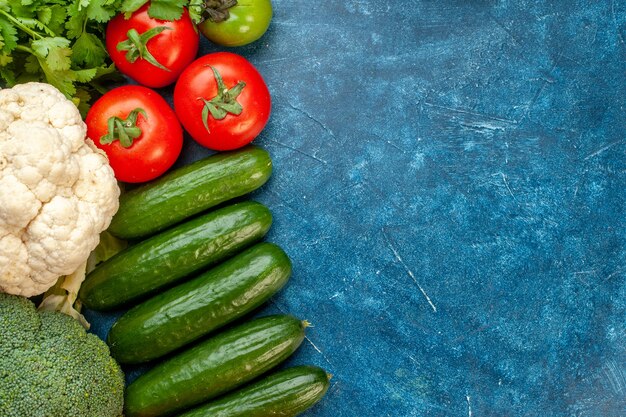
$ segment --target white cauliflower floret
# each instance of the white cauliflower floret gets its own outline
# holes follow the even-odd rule
[[[119,189],[112,170],[104,153],[96,148],[92,141],[86,138],[86,127],[76,106],[53,86],[41,83],[28,83],[0,90],[0,291],[23,296],[39,295],[52,287],[60,276],[72,274],[85,263],[91,251],[98,245],[100,233],[107,228],[118,207]]]

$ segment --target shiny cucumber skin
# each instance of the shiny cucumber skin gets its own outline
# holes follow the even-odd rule
[[[79,292],[79,297],[85,306],[95,310],[109,310],[151,293],[205,267],[216,263],[236,253],[258,241],[266,234],[272,224],[272,217],[269,209],[257,202],[247,201],[219,209],[191,220],[159,234],[126,249],[101,264],[88,275]]]
[[[321,400],[329,388],[330,376],[321,368],[310,366],[299,366],[275,373],[253,384],[182,414],[178,417],[266,417],[270,416],[281,417],[293,417],[299,415]]]
[[[196,214],[229,200],[250,193],[264,184],[272,173],[272,162],[269,154],[263,149],[253,146],[249,146],[236,151],[220,153],[172,171],[156,180],[125,193],[120,197],[120,207],[107,230],[116,236],[126,239],[135,239],[153,234]]]
[[[204,402],[241,385],[270,370],[288,358],[300,345],[304,338],[306,325],[295,317],[284,315],[278,315],[260,318],[240,325],[217,335],[181,353],[149,370],[126,388],[125,415],[129,417],[154,417],[163,415]]]
[[[272,243],[260,243],[252,247],[195,278],[166,291],[136,306],[121,316],[111,329],[107,339],[113,357],[122,363],[140,363],[155,359],[173,351],[213,331],[251,311],[265,302],[285,285],[291,273],[291,262],[282,249]]]

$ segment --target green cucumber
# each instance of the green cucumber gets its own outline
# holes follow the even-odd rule
[[[172,284],[190,274],[224,259],[259,240],[265,235],[271,226],[272,218],[268,209],[260,203],[247,201],[222,208],[191,220],[141,242],[122,251],[101,264],[88,275],[79,292],[79,298],[85,306],[95,310],[106,310],[114,308],[151,293],[158,289]]]
[[[153,234],[194,215],[224,202],[251,192],[263,185],[271,175],[272,163],[269,154],[264,150],[251,145],[236,151],[220,153],[172,171],[156,180],[123,194],[120,199],[120,206],[107,231],[126,240]]]
[[[156,366],[141,376],[127,387],[125,395],[125,416],[130,417],[154,417],[166,414],[204,402],[247,382],[268,371],[289,357],[300,345],[304,339],[306,323],[288,315],[277,315],[257,319],[240,325],[207,340],[191,348]]]
[[[285,285],[291,273],[291,262],[285,253],[276,245],[269,243],[259,243],[201,275],[152,298],[126,312],[112,327],[107,338],[113,357],[122,363],[140,363],[155,359],[175,350],[211,332],[261,305]]]
[[[275,373],[251,385],[189,411],[178,417],[265,417],[270,416],[293,417],[302,413],[321,400],[329,388],[330,376],[322,369],[311,366],[299,366]]]

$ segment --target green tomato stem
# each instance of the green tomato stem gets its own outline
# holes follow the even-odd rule
[[[122,147],[127,148],[131,147],[134,139],[136,139],[142,134],[142,130],[137,125],[138,114],[141,114],[147,120],[147,116],[145,112],[142,108],[136,108],[130,112],[126,119],[122,119],[116,116],[110,117],[107,122],[108,126],[108,133],[104,135],[100,138],[100,144],[105,145],[110,144],[118,139]]]
[[[238,4],[237,0],[206,0],[204,7],[210,21],[217,23],[225,21],[230,17],[229,9],[237,5]]]
[[[169,69],[158,62],[148,50],[146,45],[149,40],[166,30],[171,30],[171,28],[166,26],[158,26],[152,28],[140,35],[135,28],[131,29],[127,32],[127,39],[117,44],[116,49],[119,51],[126,51],[126,58],[128,62],[133,63],[139,58],[143,59],[155,66],[166,71],[171,71]]]
[[[210,132],[208,124],[209,113],[215,120],[223,120],[228,114],[239,115],[243,110],[241,104],[237,101],[237,97],[241,94],[246,84],[240,80],[234,87],[227,88],[220,74],[214,67],[209,65],[214,75],[217,85],[217,95],[210,100],[200,97],[204,104],[203,110],[201,115],[203,123],[207,131]]]

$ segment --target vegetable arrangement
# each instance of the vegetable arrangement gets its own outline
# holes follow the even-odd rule
[[[256,202],[243,202],[211,212],[170,229],[130,247],[103,263],[88,275],[87,279],[81,288],[80,297],[84,304],[92,309],[105,310],[114,308],[173,284],[188,275],[205,267],[223,260],[260,239],[267,233],[271,224],[271,215],[268,209]]]
[[[321,399],[328,387],[330,377],[319,368],[307,367],[280,372],[237,391],[241,386],[267,372],[288,358],[302,342],[307,323],[290,316],[270,316],[239,324],[221,333],[221,328],[256,309],[285,286],[291,274],[291,261],[281,248],[271,243],[259,242],[271,226],[271,214],[263,205],[251,201],[228,204],[198,216],[193,215],[262,185],[270,175],[271,161],[266,152],[251,145],[241,150],[218,154],[171,172],[158,180],[135,189],[122,197],[118,214],[123,219],[108,231],[121,235],[139,237],[139,241],[98,265],[87,277],[79,293],[80,300],[88,307],[99,310],[132,305],[113,325],[107,339],[112,354],[120,363],[131,364],[150,362],[172,355],[130,384],[126,390],[125,416],[162,416],[200,406],[189,415],[213,416],[216,408],[224,415],[241,416],[297,415]],[[145,222],[136,228],[133,222],[124,219],[140,212],[141,207],[155,214],[154,223]],[[211,172],[204,187],[195,180]],[[227,256],[226,260],[206,270],[205,267]],[[215,402],[210,401],[227,392],[233,393]],[[169,218],[171,212],[180,213],[176,218]],[[158,216],[164,213],[163,226]]]
[[[8,86],[31,81],[43,81],[55,86],[67,97],[81,105],[81,111],[85,112],[94,94],[103,93],[105,89],[103,82],[118,75],[115,66],[126,75],[140,77],[139,81],[153,87],[163,86],[174,81],[177,75],[193,58],[197,50],[198,40],[193,23],[200,23],[208,38],[219,44],[233,46],[242,45],[257,40],[267,29],[272,14],[269,0],[243,0],[241,5],[235,0],[90,0],[7,0],[0,3],[0,76]],[[160,53],[155,59],[157,66],[150,63],[153,50],[147,51],[147,46],[154,46]],[[138,26],[133,28],[127,23],[129,18]],[[113,19],[108,28],[104,25]],[[154,27],[162,28],[149,32]],[[128,32],[134,30],[129,39]],[[168,22],[162,25],[158,20]]]
[[[286,314],[233,323],[261,306],[286,285],[292,272],[291,260],[279,246],[261,241],[272,225],[270,209],[254,201],[234,201],[264,185],[273,171],[269,153],[249,144],[264,128],[270,116],[271,96],[262,76],[244,57],[226,51],[197,57],[200,33],[218,45],[239,46],[258,40],[267,29],[273,13],[270,0],[72,0],[15,0],[0,3],[0,75],[9,89],[0,90],[0,415],[21,415],[121,417],[173,415],[250,417],[299,415],[321,399],[329,387],[330,375],[318,367],[295,367],[266,375],[293,354],[303,341],[308,323]],[[96,310],[129,308],[111,327],[106,344],[82,329],[90,327],[79,311],[83,305]],[[169,172],[183,147],[183,127],[200,145],[222,152]],[[151,362],[154,367],[125,388],[118,363],[129,364]],[[140,84],[108,89],[107,81],[120,73]],[[174,109],[153,89],[174,84]],[[142,184],[120,195],[117,181]],[[37,313],[32,302],[20,296],[38,296],[46,291]]]

